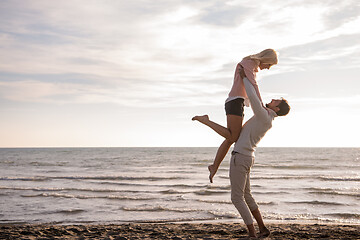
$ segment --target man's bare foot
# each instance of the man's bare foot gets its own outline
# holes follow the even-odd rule
[[[209,121],[209,119],[208,115],[204,115],[202,116],[196,116],[192,118],[193,121],[196,120],[202,123],[204,123],[208,121]]]
[[[217,170],[214,165],[209,165],[208,167],[209,173],[210,171],[209,178],[210,182],[213,183],[213,178],[216,173]]]
[[[268,237],[270,235],[270,231],[265,227],[265,228],[260,229],[260,234],[259,232],[258,237]]]

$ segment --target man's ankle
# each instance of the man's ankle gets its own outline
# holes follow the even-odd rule
[[[253,224],[249,224],[251,225],[247,225],[248,231],[249,236],[252,237],[257,237],[255,228]]]
[[[260,232],[264,231],[268,231],[267,227],[263,226],[264,227],[259,227]]]

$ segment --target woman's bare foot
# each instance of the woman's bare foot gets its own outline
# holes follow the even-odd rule
[[[268,237],[270,235],[270,231],[265,227],[265,228],[260,229],[260,234],[259,232],[258,237]]]
[[[208,115],[205,115],[201,116],[196,116],[192,118],[193,121],[196,120],[204,124],[204,123],[209,121],[209,119]]]
[[[209,165],[208,167],[209,173],[210,171],[209,178],[210,182],[213,183],[213,178],[217,171],[217,170],[214,165]]]

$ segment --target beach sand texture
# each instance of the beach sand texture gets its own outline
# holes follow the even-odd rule
[[[109,225],[9,225],[0,225],[0,239],[119,239],[208,239],[246,239],[247,235],[245,226],[237,223],[202,223],[160,224],[133,224]],[[360,239],[360,225],[345,225],[323,224],[271,224],[267,226],[272,232],[270,236],[264,239]]]

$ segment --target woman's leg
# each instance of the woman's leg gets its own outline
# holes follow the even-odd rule
[[[227,128],[230,133],[230,137],[224,140],[224,141],[220,146],[218,150],[215,158],[213,164],[208,166],[209,172],[210,170],[209,178],[211,183],[213,182],[213,178],[217,171],[221,163],[225,157],[228,151],[231,146],[238,138],[240,134],[242,127],[242,125],[243,117],[235,115],[227,115],[227,124],[228,128]]]
[[[196,116],[191,119],[194,121],[196,120],[203,124],[209,127],[215,131],[217,133],[227,139],[231,138],[231,133],[229,129],[222,126],[214,122],[209,119],[208,115],[205,115],[201,116]]]

